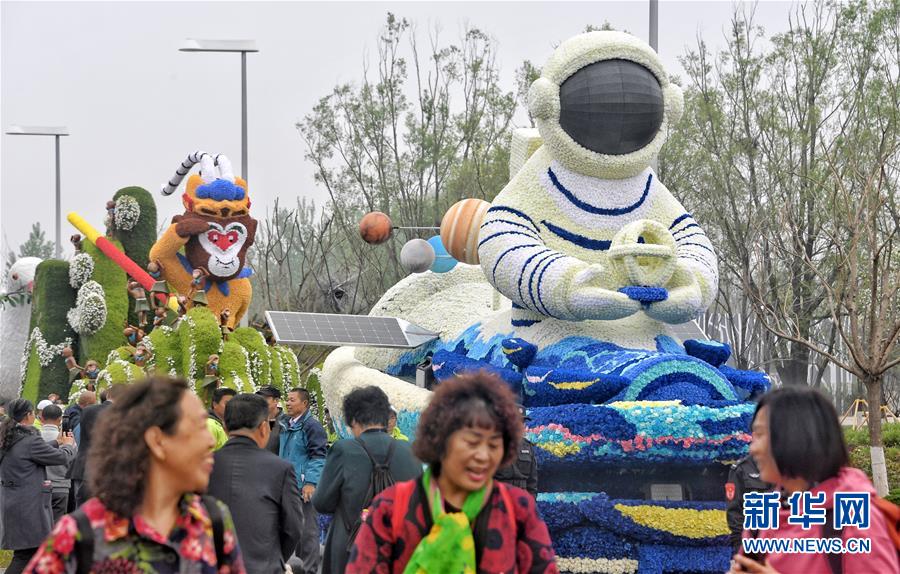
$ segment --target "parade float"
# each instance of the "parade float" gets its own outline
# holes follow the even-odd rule
[[[754,398],[770,385],[764,374],[737,370],[727,365],[730,350],[727,344],[676,335],[710,306],[717,292],[718,273],[714,248],[701,226],[657,178],[651,165],[682,112],[682,96],[649,46],[625,32],[591,32],[567,40],[556,49],[529,91],[529,109],[538,129],[518,130],[512,139],[510,181],[491,204],[473,198],[454,205],[441,221],[441,245],[461,264],[434,270],[434,244],[406,244],[404,265],[413,273],[388,290],[370,314],[399,317],[440,335],[415,350],[344,346],[328,355],[321,374],[322,390],[339,434],[349,436],[340,409],[342,397],[355,387],[378,384],[399,411],[398,426],[411,437],[431,391],[415,384],[416,373],[429,364],[437,385],[460,372],[483,369],[495,373],[519,393],[527,410],[526,437],[535,444],[539,470],[539,510],[549,526],[562,571],[623,573],[720,572],[728,569],[730,556],[724,497],[728,465],[747,453]],[[390,221],[385,214],[369,214],[359,226],[364,239],[375,245],[390,237]]]
[[[28,314],[15,321],[4,320],[4,382],[14,380],[13,393],[35,401],[54,392],[73,402],[84,389],[100,390],[112,384],[130,382],[154,372],[186,378],[200,395],[221,384],[248,393],[265,384],[285,389],[301,385],[297,356],[287,347],[269,345],[259,330],[238,325],[251,300],[250,269],[245,266],[247,249],[252,245],[257,221],[250,216],[250,199],[246,181],[234,175],[227,157],[198,152],[187,157],[162,192],[170,196],[197,163],[201,173],[189,176],[182,198],[183,209],[157,239],[157,205],[150,193],[140,187],[127,187],[116,192],[103,211],[68,214],[68,221],[81,233],[71,236],[76,253],[69,259],[17,263],[34,271],[16,270],[16,286],[33,291]],[[8,374],[7,351],[16,335],[22,338],[15,361],[17,374]],[[90,220],[104,222],[105,232],[100,233]]]

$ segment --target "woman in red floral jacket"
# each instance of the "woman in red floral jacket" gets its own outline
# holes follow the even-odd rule
[[[26,568],[26,574],[91,573],[95,574],[148,573],[246,574],[228,508],[217,501],[192,494],[206,489],[212,468],[214,440],[207,427],[207,414],[200,400],[189,391],[185,381],[158,377],[132,385],[98,420],[94,435],[104,438],[92,447],[88,464],[91,489],[98,496],[89,500],[77,511],[61,519]]]
[[[440,384],[420,418],[412,451],[429,466],[421,479],[395,484],[376,497],[356,538],[346,570],[347,574],[394,574],[424,572],[440,574],[558,573],[554,554],[546,526],[537,514],[534,498],[524,490],[491,480],[498,467],[512,459],[523,432],[523,424],[512,394],[504,382],[486,373],[458,377]]]

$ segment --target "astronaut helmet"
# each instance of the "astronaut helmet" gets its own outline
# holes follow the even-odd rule
[[[620,179],[635,176],[648,167],[666,140],[668,131],[681,117],[683,110],[682,90],[670,81],[657,54],[649,45],[627,33],[611,31],[595,31],[576,36],[563,42],[553,53],[529,91],[529,110],[535,120],[542,139],[553,158],[570,170],[593,177]]]

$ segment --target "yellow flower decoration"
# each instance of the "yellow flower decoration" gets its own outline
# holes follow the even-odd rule
[[[579,443],[567,443],[559,441],[557,442],[549,442],[538,445],[540,448],[560,458],[562,458],[570,454],[577,454],[582,448]]]
[[[725,510],[698,510],[686,508],[667,508],[658,506],[646,505],[629,506],[621,504],[616,504],[615,509],[635,522],[644,526],[661,530],[680,536],[697,539],[728,535],[730,531],[727,524]]]
[[[582,381],[562,382],[558,383],[550,382],[549,384],[555,388],[561,390],[582,390],[591,386],[600,380],[598,379],[588,381]]]

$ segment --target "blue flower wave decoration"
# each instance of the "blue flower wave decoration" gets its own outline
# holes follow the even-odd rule
[[[738,392],[742,400],[751,399],[766,392],[770,389],[771,383],[770,379],[764,372],[741,370],[735,369],[726,365],[722,365],[719,369],[721,373],[725,376]]]
[[[715,367],[719,367],[727,361],[731,354],[731,349],[728,344],[716,341],[708,340],[699,340],[691,339],[684,341],[684,349],[690,355],[706,362]]]
[[[501,341],[502,350],[508,361],[517,367],[524,368],[528,366],[533,360],[537,352],[537,347],[521,338],[508,338]]]

